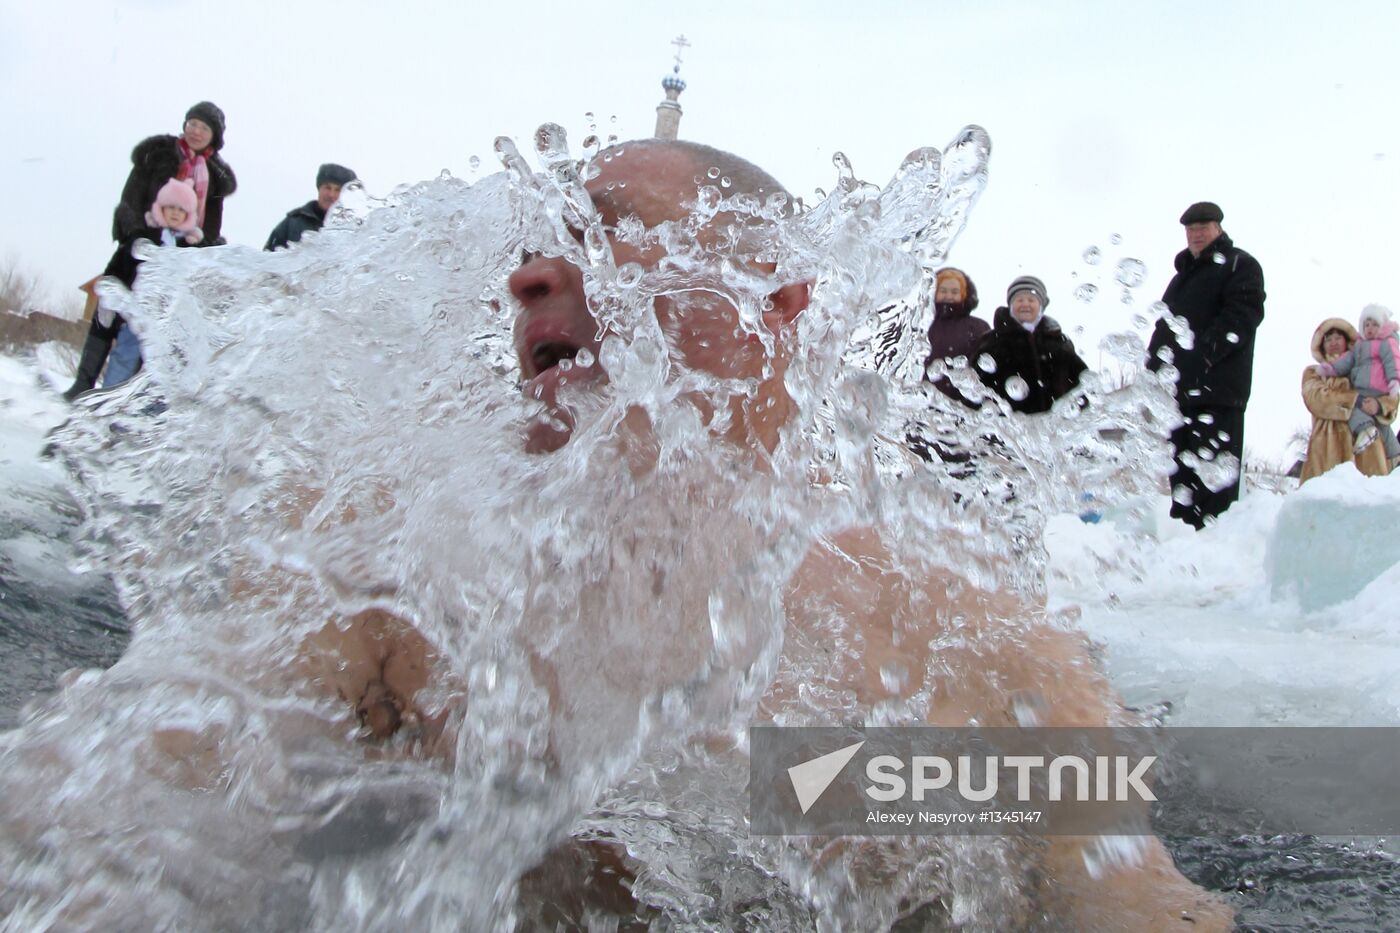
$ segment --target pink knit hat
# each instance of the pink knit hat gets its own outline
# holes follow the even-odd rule
[[[189,232],[197,226],[198,199],[194,187],[188,182],[172,178],[160,189],[150,211],[146,218],[148,225],[159,228],[167,226],[160,209],[165,205],[177,206],[185,210],[187,219],[178,227],[173,228],[179,233]]]

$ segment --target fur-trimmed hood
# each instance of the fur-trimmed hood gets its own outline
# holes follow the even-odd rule
[[[1322,350],[1323,339],[1326,333],[1334,329],[1339,330],[1348,337],[1348,349],[1355,344],[1359,336],[1354,326],[1342,318],[1329,318],[1319,324],[1313,335],[1311,342],[1311,350],[1313,358],[1319,363],[1327,362]]]

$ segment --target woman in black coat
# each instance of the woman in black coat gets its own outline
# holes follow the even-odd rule
[[[224,142],[225,118],[222,109],[205,100],[188,109],[181,137],[167,134],[148,137],[137,144],[132,153],[132,166],[113,216],[113,238],[127,253],[136,240],[150,236],[145,217],[163,186],[172,179],[188,180],[196,190],[198,225],[204,234],[200,246],[224,244],[221,232],[224,199],[236,191],[236,175],[219,154]],[[106,326],[94,315],[73,385],[63,395],[71,400],[95,384],[123,322],[119,314]]]
[[[1048,301],[1043,282],[1032,276],[1022,276],[1013,282],[1007,293],[1008,305],[996,310],[992,330],[981,338],[969,357],[981,382],[1007,400],[1014,411],[1025,413],[1047,412],[1056,400],[1078,386],[1081,374],[1087,367],[1057,323],[1043,313]],[[991,365],[981,358],[990,357]]]

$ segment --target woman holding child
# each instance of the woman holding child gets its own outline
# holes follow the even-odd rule
[[[1314,418],[1301,478],[1301,483],[1320,475],[1340,464],[1351,460],[1364,475],[1383,476],[1390,472],[1384,444],[1373,443],[1354,453],[1355,439],[1348,423],[1358,403],[1359,394],[1345,375],[1329,375],[1322,367],[1331,364],[1348,353],[1358,341],[1358,331],[1348,322],[1339,318],[1328,318],[1317,327],[1311,341],[1312,356],[1319,363],[1304,370],[1301,389],[1304,403]],[[1390,425],[1396,417],[1397,403],[1393,397],[1386,395],[1371,400],[1360,399],[1365,411],[1382,424]]]
[[[223,199],[236,191],[236,175],[219,154],[224,142],[225,115],[213,102],[201,101],[187,111],[180,136],[161,134],[144,139],[132,150],[132,166],[113,216],[112,236],[118,242],[117,253],[103,274],[119,278],[128,287],[133,286],[137,264],[131,257],[131,248],[138,239],[162,242],[162,230],[179,230],[178,245],[221,245]],[[110,366],[103,387],[119,384],[140,369],[139,344],[125,326],[121,317],[99,307],[94,314],[74,383],[63,395],[69,400],[94,387],[116,341],[120,366]],[[177,228],[165,225],[160,200],[178,194],[167,185],[173,181],[188,187],[190,195],[178,197],[187,216]],[[195,228],[202,232],[197,238],[189,234]]]

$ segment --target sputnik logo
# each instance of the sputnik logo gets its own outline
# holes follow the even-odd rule
[[[803,814],[807,813],[866,741],[862,741],[789,768],[788,773]]]

